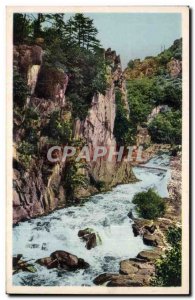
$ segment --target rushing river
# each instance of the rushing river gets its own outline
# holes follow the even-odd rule
[[[119,272],[119,264],[121,260],[136,256],[141,250],[151,248],[144,245],[141,237],[134,237],[132,230],[132,220],[127,217],[129,211],[134,208],[132,201],[133,196],[138,192],[147,190],[151,187],[155,189],[162,197],[168,196],[167,185],[169,178],[169,157],[164,154],[150,160],[145,166],[150,167],[162,168],[162,170],[146,168],[134,167],[134,172],[136,176],[140,181],[135,183],[119,185],[109,192],[92,196],[82,207],[70,207],[55,211],[49,215],[24,222],[13,228],[13,255],[23,254],[23,259],[33,263],[36,259],[48,256],[55,250],[64,250],[80,257],[90,264],[90,268],[85,270],[69,271],[63,271],[55,269],[48,269],[37,264],[35,264],[37,271],[36,273],[21,272],[13,276],[13,285],[56,286],[61,286],[65,285],[72,286],[85,286],[93,285],[93,279],[98,275],[105,272]],[[92,228],[99,233],[103,244],[90,250],[85,249],[85,243],[80,240],[78,236],[78,231],[87,227]]]

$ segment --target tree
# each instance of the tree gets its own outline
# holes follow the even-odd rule
[[[28,41],[31,30],[31,26],[30,21],[27,15],[28,14],[14,13],[13,18],[13,39],[14,45],[24,43]]]
[[[128,63],[128,68],[133,69],[134,67],[134,60],[130,60]]]
[[[128,146],[133,143],[134,140],[133,137],[135,133],[134,131],[133,133],[133,127],[129,118],[128,117],[128,112],[124,107],[123,103],[122,102],[122,94],[120,90],[116,88],[115,93],[116,111],[116,115],[114,125],[114,135],[116,139],[118,146],[124,145],[128,145]]]
[[[80,47],[88,49],[94,50],[99,47],[100,47],[100,43],[98,39],[96,37],[98,33],[98,30],[94,27],[93,22],[93,20],[87,17],[80,13],[76,13],[74,17],[70,18],[66,25],[66,35],[76,44]]]
[[[180,145],[181,144],[182,134],[182,116],[181,111],[177,110],[177,111],[166,112],[164,113],[160,113],[149,123],[148,128],[150,134],[153,142],[156,143],[163,143]]]

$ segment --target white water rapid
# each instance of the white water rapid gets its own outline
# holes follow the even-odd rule
[[[41,217],[20,223],[13,228],[13,255],[23,254],[23,260],[30,260],[35,266],[38,272],[34,273],[21,272],[13,276],[13,285],[48,286],[91,286],[95,277],[105,272],[119,272],[119,261],[129,258],[135,257],[141,250],[151,248],[144,245],[141,237],[134,237],[132,230],[132,221],[127,215],[130,210],[136,215],[132,201],[133,196],[138,192],[147,190],[151,187],[155,189],[162,197],[168,196],[167,185],[169,178],[169,157],[164,154],[150,160],[145,166],[153,168],[148,168],[134,167],[134,172],[136,176],[140,181],[135,183],[119,185],[109,192],[104,193],[92,196],[83,206],[70,207],[55,211],[49,215]],[[37,259],[49,256],[54,250],[64,250],[80,257],[90,264],[89,268],[85,270],[69,271],[63,271],[55,269],[48,269],[33,262]],[[85,243],[78,236],[78,231],[87,227],[92,228],[99,233],[102,240],[102,244],[90,250],[85,249]],[[155,167],[164,169],[166,170],[152,169]]]

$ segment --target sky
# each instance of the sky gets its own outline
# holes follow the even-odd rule
[[[110,47],[120,55],[123,67],[124,69],[129,61],[129,60],[137,58],[143,59],[147,56],[156,55],[162,51],[161,49],[170,47],[175,39],[181,38],[181,13],[85,13],[85,15],[93,19],[95,27],[99,30],[98,37],[103,47],[106,49]],[[70,14],[65,14],[65,19],[69,18]]]

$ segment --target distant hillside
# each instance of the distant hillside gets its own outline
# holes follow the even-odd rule
[[[132,136],[137,138],[132,140],[138,144],[147,144],[149,140],[148,137],[148,133],[151,137],[151,142],[166,144],[181,144],[182,110],[182,38],[174,41],[172,46],[162,52],[158,55],[153,57],[147,57],[143,60],[137,59],[129,61],[128,66],[124,72],[124,76],[127,82],[128,97],[128,101],[130,109],[130,118],[129,122]],[[123,123],[121,121],[117,128],[118,132]],[[143,132],[146,137],[142,136],[138,137],[140,132]]]
[[[156,56],[148,56],[143,60],[138,59],[130,60],[126,69],[124,73],[127,80],[138,78],[149,77],[161,75],[171,75],[172,77],[176,77],[182,74],[182,66],[181,62],[182,58],[182,40],[181,38],[174,41],[173,45]]]

